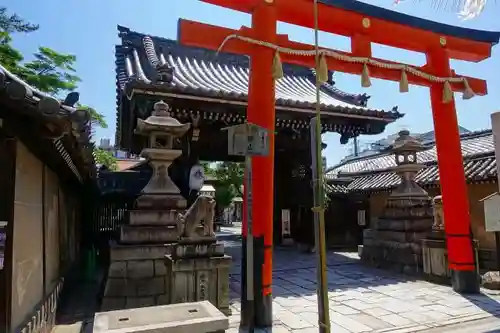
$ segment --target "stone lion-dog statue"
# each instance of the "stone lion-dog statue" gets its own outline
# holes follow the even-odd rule
[[[444,219],[443,208],[442,197],[443,196],[439,195],[433,198],[432,202],[433,208],[434,222],[432,228],[434,230],[444,230]]]
[[[184,214],[178,214],[178,225],[180,226],[181,234],[180,232],[181,238],[194,238],[202,236],[209,237],[215,236],[213,225],[214,225],[215,207],[216,202],[214,198],[210,196],[200,195]],[[203,227],[203,235],[196,234],[196,230],[201,224]]]

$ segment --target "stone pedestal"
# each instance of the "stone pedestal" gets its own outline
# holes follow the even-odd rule
[[[388,202],[384,215],[375,222],[371,229],[364,230],[364,244],[361,256],[362,260],[375,266],[383,268],[390,268],[399,272],[410,273],[422,273],[422,249],[421,240],[427,237],[433,223],[432,208],[429,202],[426,204],[419,201],[412,205],[410,201],[406,201],[403,207],[394,207],[395,202]]]
[[[167,273],[164,259],[167,254],[171,253],[172,247],[167,244],[147,244],[127,245],[115,243],[111,245],[110,254],[111,262],[108,271],[108,278],[106,284],[102,306],[102,311],[107,311],[140,307],[169,304],[169,291],[166,286],[169,284],[169,277]]]
[[[443,283],[449,282],[451,276],[451,272],[448,267],[447,252],[446,243],[444,239],[433,239],[431,238],[422,240],[423,262],[423,272],[427,280],[434,282]]]
[[[176,244],[171,254],[166,256],[166,262],[168,281],[167,289],[171,291],[169,298],[170,303],[178,303],[200,301],[208,300],[223,313],[228,316],[232,313],[229,307],[229,273],[231,262],[231,257],[224,254],[223,244],[210,243]]]
[[[108,278],[105,289],[102,310],[106,311],[120,309],[169,304],[169,291],[166,287],[169,283],[164,260],[165,256],[172,252],[172,244],[176,242],[182,232],[182,228],[177,219],[179,202],[175,201],[169,206],[160,206],[156,204],[150,204],[156,208],[155,210],[146,208],[128,211],[129,224],[121,226],[119,242],[110,244],[110,266],[108,272]],[[148,202],[149,195],[145,198],[141,197],[143,203]],[[164,195],[167,199],[170,195]]]
[[[453,276],[451,271],[448,266],[448,255],[444,232],[443,230],[434,230],[429,234],[428,238],[422,240],[423,270],[424,275],[428,281],[440,283],[449,284]],[[478,241],[473,241],[475,255],[475,259],[478,263]]]

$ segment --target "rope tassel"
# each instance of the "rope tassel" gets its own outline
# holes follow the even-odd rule
[[[399,89],[401,93],[405,93],[409,91],[408,77],[407,76],[406,70],[403,70],[401,74],[401,79],[399,83]]]
[[[324,83],[328,81],[329,78],[328,66],[327,62],[326,57],[323,53],[320,57],[319,65],[318,67],[317,78],[320,83]]]
[[[272,75],[275,80],[280,79],[284,76],[282,64],[279,53],[280,52],[276,51],[274,56],[272,68]]]
[[[474,91],[472,89],[469,84],[467,79],[464,79],[463,84],[464,82],[464,89],[462,97],[465,101],[466,100],[473,98],[475,95]]]
[[[369,70],[367,64],[363,64],[363,68],[361,78],[361,86],[364,87],[369,87],[371,86],[371,82],[369,74]]]
[[[431,83],[442,84],[449,83],[446,85],[464,83],[463,99],[468,99],[472,97],[476,94],[470,87],[463,77],[452,76],[450,77],[444,77],[436,76],[421,70],[419,68],[402,64],[392,63],[369,58],[352,57],[332,50],[321,50],[321,56],[332,58],[332,60],[354,64],[363,64],[362,79],[362,87],[370,87],[371,85],[367,64],[382,69],[387,69],[405,71],[405,74],[402,73],[400,90],[405,91],[405,81],[404,77],[409,73],[412,75],[425,80]],[[315,56],[316,50],[293,49],[247,37],[236,34],[231,34],[226,37],[220,45],[217,52],[221,52],[228,41],[235,39],[254,45],[265,47],[271,49],[275,52],[274,62],[272,71],[275,78],[283,77],[283,71],[281,67],[281,61],[279,57],[279,52],[299,56],[310,57]]]
[[[443,87],[443,95],[442,102],[444,103],[448,103],[452,101],[453,99],[453,93],[450,82],[449,81],[445,81]]]

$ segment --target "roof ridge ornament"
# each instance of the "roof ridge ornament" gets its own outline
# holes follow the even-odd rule
[[[156,83],[171,83],[173,79],[174,69],[168,63],[161,61],[156,52],[153,40],[150,36],[144,36],[142,40],[145,51],[149,62],[156,71]]]

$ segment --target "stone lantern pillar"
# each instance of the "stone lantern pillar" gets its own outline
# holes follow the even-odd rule
[[[415,180],[417,173],[426,166],[418,163],[417,153],[426,149],[418,140],[411,136],[407,130],[402,130],[392,147],[396,164],[394,171],[400,178],[400,183],[391,193],[388,198],[382,215],[372,224],[371,228],[365,230],[364,239],[364,245],[362,253],[362,260],[373,264],[378,267],[385,267],[394,269],[401,272],[413,273],[422,271],[422,249],[421,242],[431,231],[433,223],[433,216],[431,199],[426,191],[419,186]]]
[[[148,140],[148,147],[142,150],[141,157],[145,157],[153,169],[152,177],[142,191],[140,196],[137,201],[138,208],[178,208],[182,209],[186,208],[187,203],[185,198],[181,196],[179,188],[174,183],[169,176],[168,169],[172,162],[182,154],[182,150],[173,149],[174,140],[183,136],[190,129],[191,123],[182,124],[175,118],[170,117],[169,105],[162,101],[155,103],[152,115],[145,120],[139,119],[136,128],[135,133],[139,135],[146,136]]]

